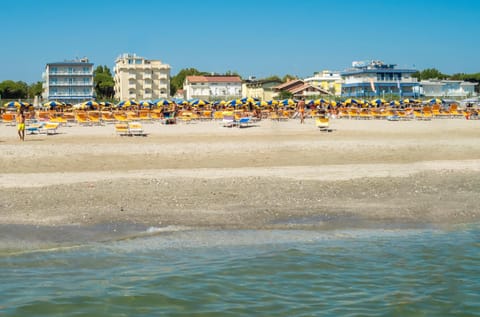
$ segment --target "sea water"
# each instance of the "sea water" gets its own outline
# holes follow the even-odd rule
[[[480,316],[480,224],[447,229],[425,229],[382,230],[366,229],[319,231],[297,230],[208,230],[149,228],[143,235],[133,238],[101,242],[91,242],[76,246],[0,252],[0,316],[348,316]]]

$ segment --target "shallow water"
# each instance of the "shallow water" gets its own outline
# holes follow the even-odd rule
[[[386,316],[480,316],[480,224],[447,230],[432,229],[376,230],[366,229],[319,231],[285,230],[269,231],[204,231],[181,228],[171,231],[151,227],[145,237],[99,243],[88,243],[82,246],[4,253],[0,257],[0,316],[219,316],[347,316],[351,315]]]

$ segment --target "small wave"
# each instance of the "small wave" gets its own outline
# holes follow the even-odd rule
[[[191,228],[186,226],[181,226],[171,225],[167,225],[169,226],[161,227],[151,227],[147,228],[145,232],[151,234],[149,233],[155,234],[153,233],[171,232],[175,232],[191,230]]]

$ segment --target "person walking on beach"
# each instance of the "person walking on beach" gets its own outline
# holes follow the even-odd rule
[[[305,103],[303,99],[297,103],[297,110],[299,114],[300,118],[300,123],[302,124],[304,123],[305,113]]]
[[[24,141],[25,133],[25,115],[23,110],[24,109],[20,110],[19,116],[17,130],[18,128],[18,134],[21,141]]]

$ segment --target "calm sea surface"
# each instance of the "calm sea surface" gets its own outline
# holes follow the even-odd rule
[[[22,252],[0,251],[0,316],[290,316],[480,316],[480,225],[470,225],[448,230],[435,229],[310,231],[290,230],[268,231],[203,231],[183,229],[162,230],[150,229],[150,235],[132,239],[99,243],[88,243],[78,247],[35,250]]]

